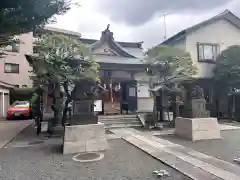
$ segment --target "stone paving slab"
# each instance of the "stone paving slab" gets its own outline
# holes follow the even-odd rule
[[[196,150],[197,151],[217,158],[226,161],[239,167],[240,167],[240,165],[232,161],[236,158],[240,156],[240,143],[239,139],[240,135],[240,130],[227,130],[225,131],[221,131],[221,133],[222,139],[216,140],[209,140],[193,142],[184,140],[173,135],[165,135],[157,136],[162,139],[167,140],[173,143],[178,144],[185,147]]]
[[[159,142],[149,140],[149,139],[143,136],[137,135],[133,135],[137,138],[138,138],[143,141],[164,151],[169,153],[186,162],[204,170],[205,171],[225,180],[239,180],[240,178],[240,176],[237,175],[231,172],[224,170],[205,162],[191,156],[186,155],[180,152],[167,147],[167,146],[164,145],[159,143]]]
[[[240,167],[228,162],[222,160],[197,151],[171,142],[170,141],[155,137],[151,136],[148,136],[148,139],[158,142],[166,146],[167,147],[182,153],[186,155],[189,155],[196,158],[201,160],[207,163],[209,163],[224,170],[231,172],[240,176]]]
[[[184,174],[190,177],[195,180],[222,180],[222,179],[215,176],[209,173],[208,173],[200,168],[198,168],[186,162],[181,160],[182,159],[177,158],[170,154],[165,152],[163,152],[157,153],[152,155],[158,159],[165,162],[165,163],[178,170],[181,172],[184,172]]]
[[[214,157],[204,154],[194,150],[192,150],[188,148],[177,147],[173,147],[173,149],[178,151],[184,154],[189,155],[205,162],[213,165],[222,169],[233,173],[239,176],[240,176],[240,168],[237,166],[228,162],[224,161]]]
[[[34,122],[31,120],[25,120],[23,121],[0,121],[0,148],[2,148],[7,144],[15,137],[24,129],[28,126]]]
[[[220,129],[221,131],[228,130],[235,130],[240,129],[240,127],[238,126],[229,125],[225,124],[220,124]]]
[[[228,180],[236,180],[240,179],[240,168],[230,163],[221,160],[190,149],[185,149],[181,146],[170,142],[166,140],[149,135],[149,133],[146,133],[135,130],[131,131],[131,129],[126,129],[121,131],[122,138],[134,145],[145,151],[155,157],[157,153],[166,153],[171,154],[167,156],[158,155],[159,159],[163,161],[169,165],[175,168],[179,168],[182,173],[188,173],[189,177],[198,177],[197,174],[201,174],[205,173],[208,179],[215,179],[213,178]],[[184,165],[179,167],[176,167],[176,164],[181,164],[180,161],[187,163],[196,171],[189,171],[189,168],[183,169]],[[177,158],[179,162],[175,162],[171,161],[167,163],[167,158],[168,160],[171,155],[175,158]],[[130,135],[133,139],[128,139]],[[192,172],[191,176],[189,176],[189,172]],[[204,179],[203,177],[197,179]]]
[[[181,151],[177,151],[170,147],[169,149],[168,146],[164,145],[161,143],[159,143],[160,138],[153,137],[151,138],[155,140],[148,140],[150,139],[142,136],[136,135],[136,137],[142,139],[140,140],[146,141],[154,146],[158,146],[156,147],[161,148],[165,151],[173,155],[174,155],[180,159],[193,165],[202,169],[207,172],[212,174],[225,180],[239,180],[240,178],[240,174],[238,177],[238,175],[233,173],[217,167],[209,163],[207,163],[192,156],[190,156],[180,152]],[[167,141],[165,140],[161,140],[163,141],[167,142]],[[171,142],[168,142],[170,145]],[[176,146],[179,147],[179,145]]]
[[[204,171],[200,168],[195,167],[188,163],[180,159],[173,155],[158,149],[157,147],[154,147],[145,142],[142,141],[132,136],[127,136],[129,137],[123,137],[123,139],[135,146],[164,163],[170,166],[186,175],[194,180],[220,180],[222,179],[217,177]]]

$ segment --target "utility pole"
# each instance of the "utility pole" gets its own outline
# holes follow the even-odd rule
[[[165,13],[160,16],[158,17],[162,18],[163,16],[163,20],[164,34],[164,40],[168,39],[167,38],[167,24],[166,19],[167,15],[171,14],[169,13]]]
[[[164,25],[164,40],[168,39],[167,38],[167,34],[166,21],[166,15],[168,14],[164,14],[163,17],[164,23],[163,21]]]

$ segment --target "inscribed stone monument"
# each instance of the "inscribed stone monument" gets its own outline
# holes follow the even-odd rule
[[[191,103],[191,116],[190,118],[184,117],[178,117],[176,118],[175,127],[175,134],[180,137],[193,141],[199,140],[210,139],[217,139],[221,138],[220,133],[220,128],[217,119],[218,118],[214,118],[210,117],[210,114],[208,110],[206,110],[206,103],[202,89],[198,86],[196,86],[193,90],[191,94],[192,98]]]
[[[82,89],[84,87],[79,85],[76,90],[76,92],[73,103],[73,114],[70,126],[66,126],[65,129],[64,142],[63,153],[66,154],[86,152],[91,152],[103,150],[106,150],[108,146],[107,139],[105,133],[104,124],[98,122],[98,118],[94,114],[94,108],[93,106],[94,102],[92,93],[88,93],[88,95],[81,93],[84,92]]]
[[[210,113],[206,108],[206,101],[204,97],[204,94],[202,88],[198,87],[200,86],[195,86],[192,91],[191,94],[191,117],[194,118],[203,118],[210,117]]]

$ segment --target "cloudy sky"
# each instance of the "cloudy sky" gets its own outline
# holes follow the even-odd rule
[[[74,7],[65,15],[57,17],[57,23],[50,26],[80,32],[82,37],[99,39],[102,31],[110,24],[110,29],[114,34],[115,39],[119,41],[144,41],[144,47],[147,48],[157,44],[164,40],[164,27],[163,14],[167,14],[166,19],[167,37],[171,36],[179,31],[217,14],[222,12],[227,8],[237,15],[240,16],[239,8],[240,10],[240,0],[165,0],[77,0],[81,6],[79,7]]]

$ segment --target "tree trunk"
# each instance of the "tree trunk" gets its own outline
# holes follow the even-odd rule
[[[55,93],[54,97],[55,95],[55,105],[56,109],[55,114],[55,123],[52,125],[56,125],[55,126],[59,124],[60,124],[61,119],[62,115],[62,99],[60,89],[60,85],[58,82],[56,85]]]
[[[62,117],[62,98],[60,92],[60,83],[55,83],[55,89],[53,93],[53,104],[52,109],[54,113],[54,118],[52,120],[49,125],[49,131],[53,132],[54,128],[58,125],[59,125]]]
[[[67,95],[67,98],[64,104],[64,107],[62,117],[62,126],[65,126],[65,124],[67,121],[67,114],[69,111],[69,110],[71,111],[68,106],[71,101],[72,101],[75,94],[76,88],[76,84],[72,91],[73,92],[69,93],[69,89],[68,86],[69,86],[68,82],[65,82],[63,86],[64,87],[65,95],[66,97]]]
[[[68,98],[67,99],[65,102],[62,116],[62,125],[64,128],[66,121],[67,123],[67,116],[68,110],[68,106],[71,100]]]

